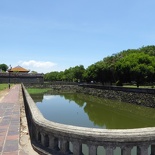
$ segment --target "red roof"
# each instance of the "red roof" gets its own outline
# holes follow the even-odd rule
[[[8,70],[10,72],[27,72],[28,73],[30,71],[26,69],[21,67],[22,66],[17,66]]]

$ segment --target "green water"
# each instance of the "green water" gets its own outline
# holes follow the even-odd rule
[[[42,95],[36,96],[38,95],[32,96],[32,97],[36,103],[37,106],[42,113],[46,119],[57,122],[67,124],[80,126],[87,127],[101,128],[112,129],[129,129],[134,128],[151,127],[155,126],[155,109],[141,106],[138,106],[133,104],[125,103],[118,101],[105,99],[92,96],[83,94],[77,94],[67,93],[65,94],[50,94]]]

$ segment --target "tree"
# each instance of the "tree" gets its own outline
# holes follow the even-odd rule
[[[39,72],[35,71],[31,71],[32,74],[37,74]]]
[[[57,77],[59,73],[60,72],[55,71],[54,72],[46,73],[44,76],[45,81],[57,81],[58,80]]]
[[[97,64],[93,64],[89,66],[88,67],[85,72],[84,76],[86,81],[89,82],[93,81],[97,81],[98,73],[98,69],[96,65]]]
[[[155,46],[153,45],[151,46],[149,46],[143,47],[139,49],[140,51],[145,53],[146,54],[147,54],[151,56],[155,56]]]
[[[5,64],[0,64],[0,69],[1,69],[6,72],[8,70],[8,66]]]
[[[74,79],[74,81],[83,81],[84,78],[83,77],[85,70],[84,66],[82,65],[78,66],[76,66],[72,68],[73,75]]]
[[[73,82],[74,81],[74,77],[72,69],[73,71],[73,68],[71,66],[70,68],[65,70],[64,73],[64,80],[66,81]]]
[[[136,81],[137,85],[138,88],[139,86],[139,84],[148,81],[148,78],[150,82],[151,81],[153,80],[153,77],[155,73],[155,57],[151,57],[151,56],[143,52],[139,52],[135,53],[132,53],[128,55],[127,55],[119,61],[117,62],[116,67],[116,71],[118,75],[120,81],[126,82],[130,82],[132,79],[132,81]]]

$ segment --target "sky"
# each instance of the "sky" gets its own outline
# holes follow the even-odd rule
[[[91,65],[101,60],[106,57],[124,50],[141,48],[142,46],[155,45],[155,0],[131,0],[127,1],[123,0],[0,0],[0,64],[4,63],[11,67],[15,67],[19,65],[31,71],[36,71],[39,73],[46,73],[54,71],[64,71],[64,70],[78,65],[82,65],[86,68]]]

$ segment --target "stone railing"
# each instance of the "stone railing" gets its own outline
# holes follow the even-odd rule
[[[36,106],[34,102],[23,85],[22,86],[23,94],[26,111],[29,125],[31,138],[34,148],[42,154],[63,155],[67,155],[71,154],[76,155],[82,155],[83,145],[87,147],[89,155],[97,155],[98,147],[104,147],[105,155],[114,155],[114,150],[119,147],[121,150],[121,155],[131,155],[131,149],[136,147],[136,155],[151,155],[155,155],[155,128],[145,128],[135,129],[113,130],[103,129],[87,128],[68,125],[61,124],[49,121],[44,118]],[[150,152],[148,148],[152,148]]]

